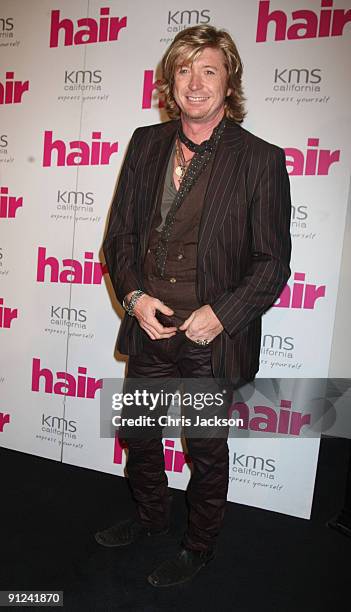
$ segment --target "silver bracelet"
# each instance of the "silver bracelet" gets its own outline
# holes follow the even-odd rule
[[[136,303],[141,296],[145,294],[145,292],[139,289],[135,291],[134,291],[127,305],[124,299],[122,304],[126,311],[129,316],[135,316],[134,314],[134,310]]]

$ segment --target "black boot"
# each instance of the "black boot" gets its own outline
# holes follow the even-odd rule
[[[161,530],[153,529],[145,526],[133,519],[127,519],[116,524],[106,529],[95,534],[95,540],[100,544],[106,547],[118,547],[128,545],[146,536],[161,535],[167,534],[169,530],[168,527]]]
[[[152,586],[159,587],[164,587],[178,585],[194,577],[200,570],[203,567],[214,558],[214,551],[210,550],[205,552],[194,551],[186,549],[182,549],[173,559],[167,560],[159,566],[148,576],[147,580]]]

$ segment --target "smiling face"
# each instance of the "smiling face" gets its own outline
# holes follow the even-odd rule
[[[206,47],[192,64],[177,64],[174,77],[174,87],[173,92],[174,98],[182,113],[188,120],[199,123],[206,123],[217,119],[220,120],[224,113],[224,105],[225,97],[230,95],[231,91],[227,86],[227,71],[224,62],[225,58],[221,49],[216,48]]]

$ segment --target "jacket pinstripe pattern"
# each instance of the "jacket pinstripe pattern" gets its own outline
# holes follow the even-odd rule
[[[197,279],[196,289],[200,303],[211,305],[225,330],[212,341],[212,367],[214,376],[228,379],[235,383],[252,380],[259,367],[261,331],[261,317],[277,298],[290,276],[289,266],[291,250],[290,227],[290,188],[283,150],[255,136],[232,121],[228,120],[217,149],[205,198],[198,236]],[[113,287],[120,303],[129,291],[142,287],[142,264],[145,256],[153,216],[177,130],[178,120],[140,128],[134,132],[128,149],[112,204],[107,231],[103,244],[103,250]],[[126,315],[121,324],[117,340],[117,349],[123,354],[137,354],[143,350],[142,334],[137,320]]]

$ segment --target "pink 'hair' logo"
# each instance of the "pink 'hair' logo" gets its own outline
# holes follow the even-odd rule
[[[307,147],[306,151],[291,147],[285,148],[286,160],[286,165],[289,170],[290,167],[289,176],[295,176],[301,175],[310,176],[325,176],[329,174],[330,167],[340,161],[340,150],[319,149],[319,138],[313,138],[307,138]]]
[[[238,418],[243,420],[243,425],[238,425],[238,429],[243,429],[268,433],[274,433],[285,434],[295,436],[300,436],[302,428],[311,423],[311,414],[304,414],[301,412],[291,410],[292,404],[291,400],[281,400],[279,410],[274,407],[261,405],[254,406],[250,411],[250,406],[244,402],[234,402],[229,410],[229,418],[231,418],[234,411],[238,413]],[[255,415],[252,416],[252,409]]]
[[[4,413],[0,412],[0,433],[2,433],[4,429],[5,425],[9,424],[10,420],[10,416],[8,413]]]
[[[270,25],[274,34],[272,38],[275,41],[333,37],[343,35],[345,25],[351,21],[351,9],[343,9],[337,8],[333,9],[333,0],[321,0],[321,9],[318,13],[310,9],[303,9],[292,11],[291,16],[282,10],[274,10],[270,12],[270,0],[260,0],[259,5],[256,38],[256,42],[266,42],[268,38],[268,29]]]
[[[326,285],[319,286],[305,282],[305,273],[296,272],[293,277],[294,281],[291,285],[287,284],[282,291],[277,301],[273,305],[273,307],[280,308],[289,308],[314,310],[317,300],[325,297],[326,289]]]
[[[10,328],[14,318],[15,320],[18,316],[18,309],[16,308],[11,308],[4,305],[4,301],[3,298],[0,298],[0,328]]]
[[[103,387],[103,380],[88,376],[86,367],[77,367],[77,375],[64,371],[57,371],[55,374],[48,368],[41,367],[41,363],[39,358],[33,358],[32,365],[32,381],[31,390],[35,392],[42,391],[49,394],[66,395],[66,396],[93,399],[97,391]]]
[[[3,105],[14,104],[18,104],[22,102],[22,97],[25,92],[29,90],[29,80],[23,81],[14,81],[14,71],[7,71],[5,74],[5,82],[0,82],[0,104]]]
[[[84,261],[82,262],[76,259],[64,258],[61,263],[55,256],[47,256],[45,247],[39,246],[38,250],[37,273],[36,282],[66,283],[92,285],[101,285],[103,275],[107,273],[107,268],[106,264],[102,264],[98,261],[93,261],[94,253],[89,251],[84,252]]]
[[[44,135],[43,152],[43,166],[46,167],[56,166],[60,167],[65,166],[86,166],[109,165],[110,161],[112,155],[118,153],[118,142],[101,141],[101,132],[97,131],[92,131],[92,143],[81,140],[77,140],[71,141],[66,145],[64,141],[60,139],[53,140],[53,131],[45,131]]]
[[[22,207],[23,203],[23,197],[8,196],[8,187],[4,186],[0,188],[0,218],[15,218],[16,214],[18,208]]]
[[[89,17],[84,17],[77,20],[77,28],[71,19],[67,18],[60,19],[60,10],[52,10],[51,15],[50,40],[50,47],[54,48],[59,46],[59,38],[61,33],[63,40],[63,46],[67,46],[117,41],[121,30],[127,26],[127,16],[121,18],[110,15],[110,7],[101,7],[99,20]]]
[[[166,439],[164,442],[164,450],[165,470],[171,472],[181,473],[183,471],[184,465],[191,463],[191,461],[189,457],[181,451],[178,451],[174,449],[175,444],[173,440]],[[114,457],[113,462],[116,464],[122,464],[123,455],[123,451],[124,445],[120,444],[117,433],[116,433],[115,437],[114,448]]]

